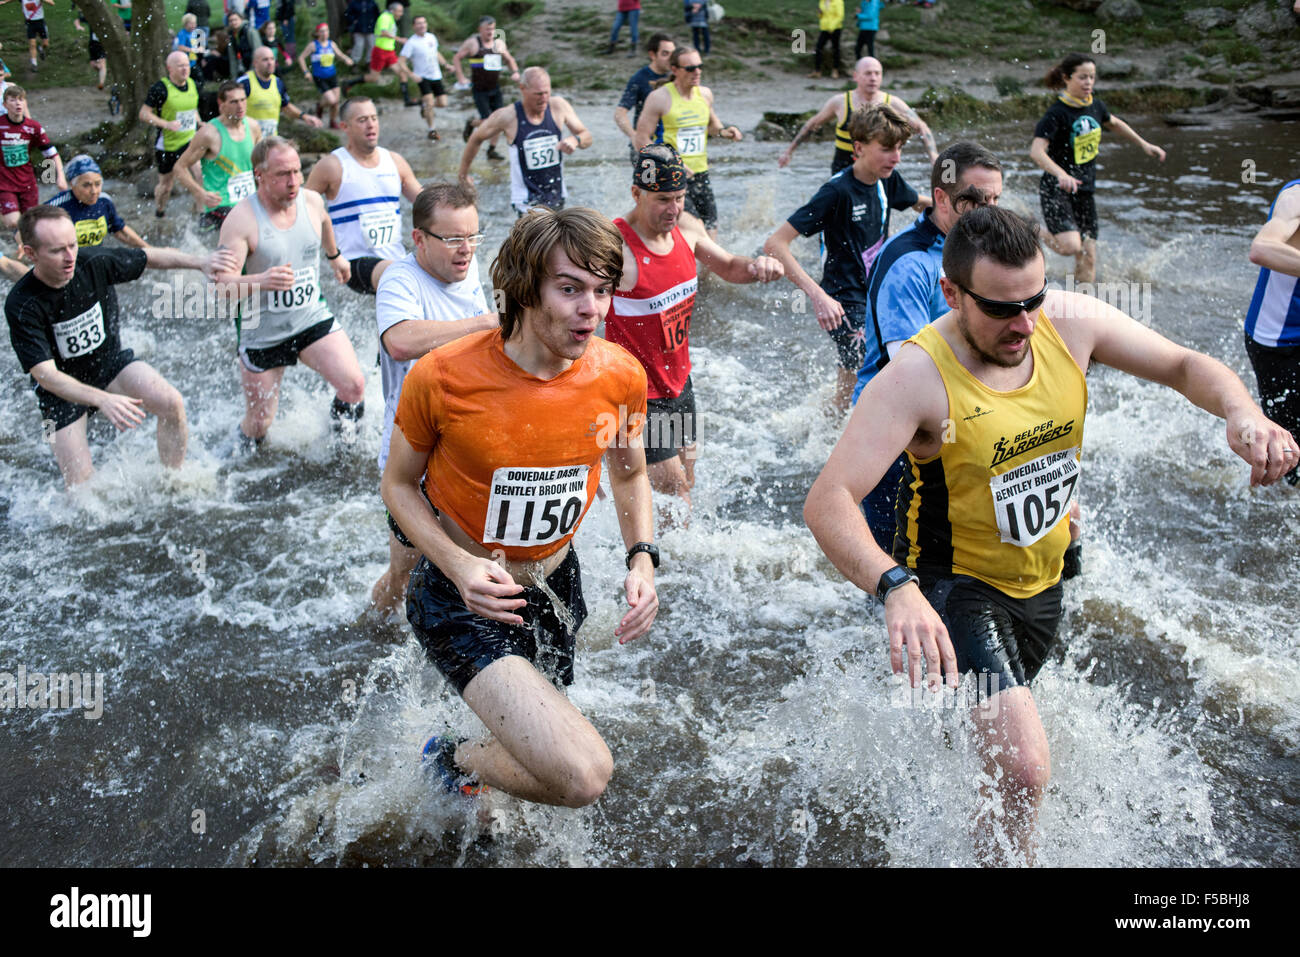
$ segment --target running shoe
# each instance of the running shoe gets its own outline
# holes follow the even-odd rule
[[[474,783],[457,769],[454,760],[455,750],[464,739],[457,739],[449,735],[433,735],[425,745],[422,751],[422,763],[436,770],[442,790],[449,794],[458,793],[467,797],[477,797],[489,790],[488,786]]]
[[[472,118],[466,120],[465,124],[462,131],[462,137],[465,142],[468,142],[473,133],[474,127]]]
[[[506,159],[506,157],[497,151],[494,145],[489,145],[486,155],[489,160],[502,161]]]
[[[440,140],[440,137],[436,129],[430,129],[427,133],[427,138],[432,141],[436,142]]]

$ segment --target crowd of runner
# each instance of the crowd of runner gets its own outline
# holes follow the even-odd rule
[[[1089,363],[1096,361],[1169,386],[1227,422],[1227,445],[1250,465],[1250,484],[1296,483],[1300,410],[1300,179],[1286,183],[1250,251],[1262,271],[1246,322],[1246,344],[1270,418],[1223,363],[1180,347],[1095,298],[1049,288],[1040,242],[1075,260],[1076,278],[1091,281],[1097,267],[1096,163],[1103,128],[1119,134],[1159,162],[1166,157],[1095,97],[1096,64],[1087,55],[1067,55],[1045,78],[1059,94],[1035,127],[1028,155],[1042,168],[1040,225],[999,209],[1003,180],[1000,158],[973,141],[940,145],[916,112],[884,88],[881,62],[867,55],[854,65],[854,87],[825,100],[776,161],[782,167],[821,124],[835,122],[829,179],[775,225],[760,256],[740,256],[721,246],[708,139],[743,137],[703,80],[704,54],[657,32],[613,113],[629,145],[629,208],[620,217],[566,205],[564,158],[592,145],[593,135],[540,66],[521,70],[488,16],[447,62],[422,16],[407,39],[397,34],[401,3],[375,18],[367,79],[416,80],[430,140],[446,96],[443,66],[471,88],[477,116],[466,122],[457,182],[420,184],[405,157],[380,145],[380,116],[371,98],[341,94],[335,61],[351,62],[322,23],[295,62],[321,92],[318,110],[346,139],[304,175],[297,147],[278,131],[282,115],[321,123],[289,100],[272,42],[252,47],[239,73],[218,81],[212,118],[202,120],[195,64],[207,57],[206,22],[190,11],[138,118],[157,129],[155,216],[167,216],[176,183],[189,192],[214,249],[199,256],[147,244],[120,216],[90,155],[62,160],[16,85],[3,91],[0,215],[19,248],[0,268],[14,283],[4,304],[12,343],[68,487],[93,475],[86,423],[96,411],[121,430],[156,416],[159,460],[172,469],[184,463],[188,439],[185,398],[121,342],[115,287],[151,269],[196,269],[240,301],[233,339],[246,413],[231,429],[230,456],[254,455],[274,423],[283,374],[299,361],[327,381],[339,428],[364,416],[365,376],[354,345],[328,305],[342,286],[373,298],[385,410],[378,462],[390,564],[370,596],[384,615],[403,608],[425,652],[488,728],[474,742],[435,734],[424,754],[449,791],[497,788],[525,799],[580,807],[597,799],[613,771],[609,748],[561,690],[572,680],[575,635],[586,614],[573,535],[599,493],[603,467],[627,551],[626,612],[615,633],[625,642],[647,633],[657,612],[654,492],[690,502],[698,447],[689,344],[701,265],[725,283],[789,281],[807,296],[838,363],[833,409],[850,413],[843,435],[809,493],[804,517],[828,557],[845,576],[883,603],[893,669],[934,687],[975,671],[1001,707],[974,711],[1011,831],[1027,855],[1051,760],[1029,685],[1057,637],[1063,581],[1081,570],[1077,501]],[[485,142],[488,160],[507,159],[515,223],[490,266],[494,302],[484,294],[474,164]],[[928,183],[908,184],[898,169],[903,147],[919,136],[932,172]],[[791,243],[820,233],[826,254],[817,280],[798,262]],[[40,203],[35,156],[60,190]],[[891,237],[891,212],[913,207],[920,216]],[[519,83],[519,99],[505,103],[503,73]],[[226,28],[238,36],[243,18],[231,11]],[[404,202],[414,229],[402,234]]]

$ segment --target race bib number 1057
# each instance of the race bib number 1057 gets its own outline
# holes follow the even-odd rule
[[[995,514],[1001,541],[1028,548],[1049,533],[1068,512],[1076,491],[1080,472],[1078,457],[1079,449],[1075,447],[1050,453],[994,477],[990,481]]]
[[[495,469],[489,485],[489,500],[483,536],[483,543],[494,542],[513,547],[533,547],[552,543],[571,533],[577,526],[587,506],[590,465],[577,465],[551,468],[531,468],[509,467]]]

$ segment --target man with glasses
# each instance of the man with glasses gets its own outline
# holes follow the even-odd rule
[[[1264,416],[1236,375],[1218,361],[1177,345],[1094,297],[1048,289],[1036,225],[989,205],[963,214],[945,240],[941,286],[951,310],[919,331],[864,389],[842,437],[808,495],[803,515],[823,551],[848,579],[883,602],[893,672],[908,671],[913,689],[920,689],[923,660],[931,691],[957,687],[960,674],[977,674],[977,700],[972,712],[986,773],[1001,799],[980,801],[978,857],[991,864],[1003,860],[1008,842],[1019,860],[1032,864],[1038,807],[1050,777],[1050,750],[1029,684],[1053,649],[1061,613],[1063,555],[1070,540],[1067,517],[1079,483],[1087,392],[1084,375],[1093,360],[1173,388],[1202,408],[1227,420],[1227,445],[1250,465],[1250,485],[1275,483],[1296,459],[1293,436]],[[908,460],[907,498],[899,504],[898,536],[891,557],[875,543],[858,504],[904,449]]]
[[[592,135],[582,123],[571,105],[562,97],[552,97],[549,75],[542,67],[532,66],[525,69],[522,76],[520,100],[493,113],[474,130],[463,152],[459,172],[460,181],[471,186],[470,166],[482,143],[503,132],[510,147],[509,157],[511,178],[510,197],[512,207],[520,217],[538,205],[555,211],[564,207],[566,195],[563,174],[563,157],[592,144]],[[570,135],[563,135],[561,126],[567,127]]]
[[[942,257],[945,238],[962,214],[981,205],[997,205],[1003,188],[1001,165],[993,154],[973,142],[959,142],[946,148],[932,168],[931,183],[933,204],[909,228],[890,238],[872,263],[867,278],[867,334],[865,338],[865,356],[853,394],[854,404],[864,387],[898,351],[902,343],[949,310],[939,281],[943,274]],[[901,455],[863,502],[869,525],[881,549],[891,549],[895,532],[894,505],[907,460]]]
[[[374,294],[385,269],[406,253],[402,240],[401,196],[413,202],[421,188],[407,161],[395,151],[378,147],[379,129],[378,111],[371,99],[356,96],[344,102],[339,112],[347,142],[314,164],[305,186],[321,194],[328,203],[329,214],[340,248],[350,264],[349,288],[360,293]]]
[[[460,184],[438,183],[424,187],[415,198],[412,211],[414,251],[395,262],[383,273],[376,300],[382,382],[385,398],[385,420],[378,461],[381,474],[385,468],[396,413],[404,380],[416,360],[431,350],[470,333],[497,328],[498,315],[488,307],[480,281],[475,251],[482,241],[474,191]],[[402,607],[410,574],[420,555],[389,513],[389,567],[372,589],[371,600],[376,610],[386,618]]]
[[[716,203],[709,179],[706,137],[711,132],[739,142],[744,137],[738,126],[722,124],[714,109],[714,96],[710,89],[701,85],[702,58],[699,52],[690,48],[676,48],[669,59],[673,82],[664,85],[647,96],[635,133],[634,146],[638,150],[653,142],[664,142],[677,151],[689,172],[686,188],[686,210],[703,221],[710,238],[716,240],[718,235]],[[662,138],[656,135],[662,122]]]
[[[284,370],[300,361],[321,375],[336,391],[329,414],[333,420],[358,420],[364,412],[364,378],[348,336],[333,316],[325,300],[319,273],[322,250],[340,284],[348,282],[350,264],[342,257],[320,195],[302,187],[301,163],[295,146],[289,141],[274,135],[259,141],[250,158],[258,189],[238,203],[227,216],[220,232],[220,246],[235,257],[231,272],[217,277],[218,282],[254,286],[254,295],[245,299],[236,322],[242,388],[247,412],[235,435],[235,452],[251,452],[262,443],[275,416]]]

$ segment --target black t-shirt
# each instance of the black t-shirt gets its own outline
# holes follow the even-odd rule
[[[626,86],[623,94],[618,104],[619,107],[633,111],[633,126],[638,123],[646,99],[653,90],[653,84],[667,79],[669,75],[659,74],[646,65],[633,74]]]
[[[1110,121],[1111,116],[1103,103],[1095,97],[1089,105],[1081,107],[1070,106],[1059,99],[1054,102],[1035,127],[1034,136],[1048,139],[1047,153],[1049,157],[1070,175],[1081,180],[1081,191],[1093,191],[1095,182],[1095,161],[1099,148],[1102,126]],[[1055,180],[1050,174],[1043,174]]]
[[[62,288],[51,288],[36,277],[32,269],[12,287],[4,304],[11,342],[24,371],[53,358],[57,369],[86,384],[96,384],[102,367],[116,357],[120,350],[118,306],[113,284],[139,279],[147,264],[146,251],[136,248],[80,250],[73,278]]]
[[[825,254],[821,287],[829,295],[841,301],[865,303],[867,291],[863,253],[869,250],[877,251],[888,235],[889,210],[904,209],[918,202],[918,194],[902,177],[898,170],[894,170],[888,179],[871,185],[864,184],[853,175],[853,170],[850,166],[831,177],[811,200],[788,218],[788,222],[803,236],[824,232]]]

